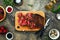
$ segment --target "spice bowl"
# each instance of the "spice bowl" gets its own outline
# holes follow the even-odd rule
[[[7,6],[6,9],[7,14],[8,13],[12,13],[13,11],[13,7],[11,6]]]
[[[51,29],[49,32],[49,37],[54,40],[58,39],[60,35],[59,34],[59,30],[55,29]]]

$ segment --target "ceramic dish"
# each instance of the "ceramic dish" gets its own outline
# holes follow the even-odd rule
[[[3,18],[1,20],[0,18],[0,22],[4,20],[6,16],[6,12],[4,8],[1,6],[0,7],[2,10],[0,10],[1,12],[0,13],[2,13],[3,14]],[[3,10],[3,13],[2,12]]]
[[[54,39],[58,39],[59,37],[59,31],[56,29],[51,29],[49,32],[49,37],[54,40]]]
[[[7,6],[6,9],[7,14],[8,13],[12,13],[13,11],[13,7],[11,6]]]

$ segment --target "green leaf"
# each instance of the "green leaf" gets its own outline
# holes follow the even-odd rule
[[[14,6],[14,4],[13,0],[3,0],[3,4],[7,6],[9,5]]]

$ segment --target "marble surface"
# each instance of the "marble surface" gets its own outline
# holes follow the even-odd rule
[[[59,30],[60,32],[60,20],[59,22],[56,18],[56,14],[51,12],[52,11],[49,11],[45,10],[44,6],[51,0],[33,0],[33,3],[32,1],[32,0],[23,0],[23,5],[21,6],[16,6],[14,7],[14,11],[10,14],[7,13],[6,18],[3,22],[0,23],[0,27],[1,25],[5,25],[5,27],[10,31],[8,32],[12,32],[14,35],[14,39],[12,40],[53,40],[51,39],[50,39],[48,35],[49,31],[49,30],[54,29],[54,28]],[[49,25],[45,31],[42,37],[39,37],[39,33],[38,35],[36,34],[34,33],[36,32],[19,32],[15,30],[14,20],[15,12],[20,10],[21,11],[27,10],[25,11],[34,10],[35,11],[40,10],[44,11],[46,15],[46,21],[48,18],[52,18],[51,19],[49,23]],[[0,39],[2,40],[6,40],[5,35],[1,35],[0,33]],[[2,0],[0,0],[0,5],[1,5],[5,8],[3,4]],[[28,6],[28,4],[31,4],[34,6],[32,7]],[[59,38],[56,40],[60,40],[60,36]],[[31,3],[31,2],[32,2],[32,3]]]

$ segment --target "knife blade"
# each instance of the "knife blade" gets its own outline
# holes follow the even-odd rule
[[[43,28],[35,33],[36,34],[40,34],[38,36],[42,37],[43,34],[47,27],[50,20],[50,17],[46,22],[44,26],[44,28]]]
[[[47,27],[50,20],[50,17],[46,22],[44,26],[44,29]]]

